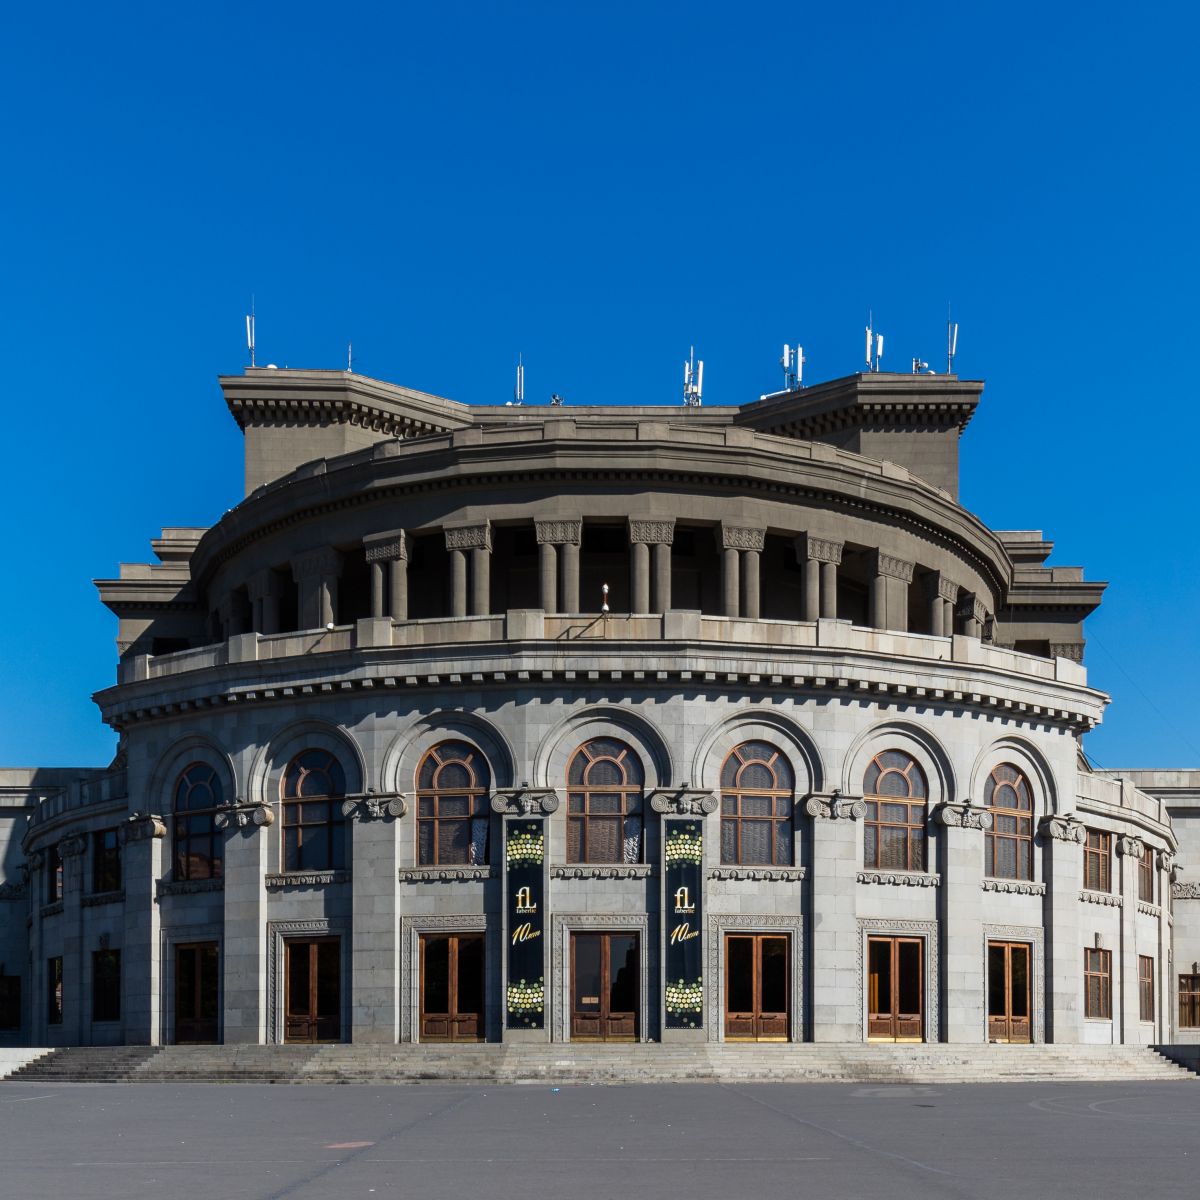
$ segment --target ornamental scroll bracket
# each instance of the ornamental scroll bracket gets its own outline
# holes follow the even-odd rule
[[[357,821],[395,819],[403,817],[408,811],[407,799],[404,793],[396,792],[381,793],[371,789],[364,793],[350,794],[344,797],[341,807],[342,816]]]
[[[993,827],[993,816],[987,809],[974,805],[968,800],[962,804],[942,803],[936,810],[936,819],[943,825],[949,827],[987,831]]]
[[[1039,833],[1044,838],[1079,844],[1084,844],[1087,836],[1085,826],[1071,814],[1061,816],[1049,816],[1043,817],[1039,824]]]
[[[266,803],[240,801],[224,806],[217,811],[214,818],[216,828],[224,830],[242,829],[251,825],[262,827],[270,826],[274,821],[274,812]]]
[[[526,817],[551,814],[558,809],[560,802],[556,790],[548,788],[531,788],[522,784],[521,788],[501,789],[494,792],[490,801],[490,805],[495,814]]]
[[[845,795],[836,790],[828,793],[813,792],[806,798],[805,811],[815,819],[834,819],[861,820],[866,814],[866,806],[862,797]]]
[[[682,787],[680,788],[662,788],[651,791],[648,797],[651,810],[661,815],[704,817],[716,811],[719,806],[718,798],[709,790]]]
[[[118,839],[123,844],[135,843],[141,841],[164,838],[167,832],[166,825],[161,816],[134,812],[118,830]]]

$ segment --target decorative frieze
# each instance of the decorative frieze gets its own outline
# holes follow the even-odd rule
[[[220,892],[224,890],[224,879],[219,877],[210,879],[184,880],[159,880],[156,885],[156,895],[160,898],[170,896],[179,896]]]
[[[1061,657],[1082,665],[1084,653],[1084,644],[1080,642],[1059,643],[1053,642],[1049,644],[1049,652],[1051,657]]]
[[[674,519],[660,520],[646,520],[629,518],[629,537],[631,544],[662,545],[671,545],[673,542],[675,523]]]
[[[842,542],[806,535],[801,535],[795,539],[794,544],[798,560],[802,563],[809,560],[837,565],[841,564],[844,546]]]
[[[535,521],[535,531],[538,544],[561,545],[565,544],[580,545],[582,519],[559,520]]]
[[[274,813],[270,806],[261,802],[249,802],[240,801],[218,808],[214,818],[216,829],[229,830],[245,828],[251,825],[262,827],[270,826],[274,821]]]
[[[846,796],[836,791],[826,794],[814,793],[807,798],[805,805],[806,813],[815,819],[837,819],[860,820],[866,816],[866,806],[861,797]]]
[[[278,890],[299,887],[317,887],[351,882],[351,872],[347,870],[323,870],[321,871],[304,871],[280,873],[270,873],[265,876],[265,887],[269,890]]]
[[[988,892],[1040,896],[1046,895],[1046,885],[1041,882],[1022,880],[986,878],[981,881],[981,890]]]
[[[987,831],[993,827],[993,816],[988,809],[973,805],[969,801],[962,804],[944,803],[937,808],[936,815],[939,822],[945,826],[949,827]]]
[[[709,790],[670,789],[653,790],[649,795],[649,803],[652,810],[662,815],[703,817],[716,811],[719,806],[718,798]]]
[[[407,803],[403,793],[377,793],[370,789],[367,793],[347,796],[343,801],[341,811],[343,816],[355,821],[364,821],[402,818],[407,813]]]
[[[549,815],[556,811],[561,804],[555,789],[522,787],[513,789],[499,789],[493,793],[490,803],[492,811],[502,815],[530,817],[528,816]]]
[[[118,830],[118,839],[123,845],[149,840],[165,838],[167,830],[164,820],[159,815],[133,813]]]
[[[1139,901],[1137,905],[1137,913],[1149,916],[1156,919],[1161,916],[1161,907],[1144,901]]]
[[[1200,900],[1200,882],[1193,881],[1177,882],[1172,884],[1171,893],[1173,900]]]
[[[938,572],[934,572],[925,576],[925,583],[926,591],[930,598],[936,598],[952,604],[956,602],[960,589],[960,585]]]
[[[856,877],[857,883],[866,884],[935,888],[941,886],[941,876],[935,873],[915,872],[899,872],[859,871]]]
[[[720,527],[722,548],[746,551],[762,551],[765,541],[765,529],[757,528],[730,526],[722,523]]]
[[[649,878],[653,873],[653,867],[649,864],[562,864],[550,866],[550,877],[557,879],[628,879]]]
[[[1086,842],[1086,827],[1072,815],[1065,816],[1047,816],[1042,818],[1039,824],[1038,831],[1043,838],[1074,843],[1082,845]]]
[[[1085,889],[1080,891],[1079,896],[1080,901],[1097,905],[1118,908],[1123,907],[1123,897],[1118,894]]]
[[[497,872],[488,864],[463,864],[454,866],[421,866],[400,868],[398,872],[398,881],[404,883],[437,882],[461,882],[486,880],[496,877]]]
[[[479,549],[492,550],[492,533],[490,520],[481,523],[461,526],[452,526],[444,528],[446,550],[464,550]]]
[[[914,570],[914,563],[885,553],[877,550],[874,555],[874,568],[877,575],[898,579],[906,583],[911,583]]]
[[[404,530],[396,530],[369,536],[362,539],[367,563],[408,559],[407,535]]]
[[[806,878],[806,868],[802,867],[736,866],[723,865],[709,869],[707,876],[710,880],[719,881],[786,882],[800,882]]]

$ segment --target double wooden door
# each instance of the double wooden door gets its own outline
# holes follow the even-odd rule
[[[304,1043],[336,1042],[341,1040],[341,967],[340,938],[301,939],[285,941],[286,984],[284,1041]]]
[[[216,1043],[218,1039],[219,1011],[219,956],[217,942],[176,945],[175,954],[175,1042],[179,1044],[193,1044]]]
[[[988,946],[988,1034],[990,1042],[1031,1043],[1031,1009],[1030,980],[1031,946],[1027,943],[1016,943],[989,941]]]
[[[789,1005],[790,1001],[789,938],[779,935],[727,934],[725,944],[725,1036],[728,1040],[784,1041],[789,1038]]]
[[[638,1038],[639,976],[638,938],[636,934],[616,933],[576,933],[571,935],[571,1035],[574,1040],[630,1041]]]
[[[868,994],[867,1028],[868,1040],[921,1042],[924,1037],[924,941],[920,938],[869,937],[868,942]]]
[[[421,1000],[420,1017],[420,1037],[423,1042],[462,1042],[481,1041],[484,1037],[484,937],[480,932],[470,934],[422,935],[420,941]]]

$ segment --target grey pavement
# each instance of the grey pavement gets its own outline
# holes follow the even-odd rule
[[[306,1200],[366,1197],[435,1200],[483,1193],[493,1200],[611,1197],[642,1194],[695,1200],[774,1197],[1020,1200],[1025,1197],[1195,1197],[1200,1191],[1200,1087],[1189,1081],[1162,1084],[868,1085],[708,1085],[446,1087],[79,1085],[0,1084],[0,1200],[125,1200],[192,1195],[241,1200]]]

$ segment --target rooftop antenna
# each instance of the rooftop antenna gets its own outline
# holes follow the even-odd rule
[[[346,366],[347,373],[352,373],[353,369],[352,364],[352,342],[348,342],[347,361],[347,368]]]
[[[802,347],[798,344],[794,349],[785,343],[780,361],[784,374],[785,391],[795,390],[803,386],[802,381],[803,366],[805,361]]]
[[[251,314],[246,316],[246,330],[247,346],[250,357],[250,366],[255,368],[255,311],[254,298],[252,294],[252,299]]]
[[[948,306],[947,335],[947,374],[954,374],[954,359],[956,354],[958,330],[958,324],[953,322],[950,318],[950,310]]]
[[[912,357],[912,374],[917,375],[929,369],[929,364],[918,357]]]
[[[873,327],[873,313],[869,313],[869,320],[865,331],[866,335],[865,355],[868,372],[878,373],[880,369],[880,361],[883,355],[884,339],[882,334],[875,334]]]
[[[514,390],[513,402],[517,405],[522,405],[524,400],[524,378],[523,357],[519,353],[516,371],[516,380]]]
[[[703,360],[696,361],[695,357],[694,346],[691,346],[689,360],[685,361],[684,368],[683,405],[691,407],[700,407],[702,403],[703,370],[704,366]]]

